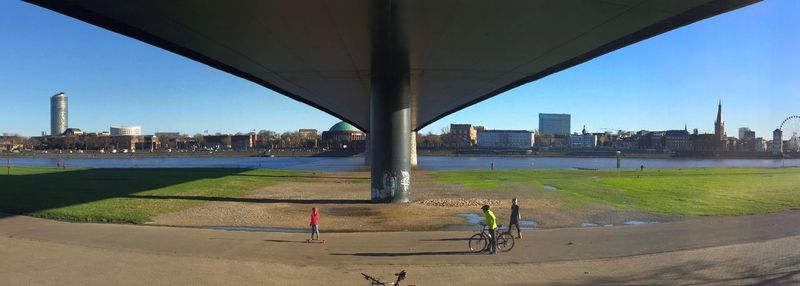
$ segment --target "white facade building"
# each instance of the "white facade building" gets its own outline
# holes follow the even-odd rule
[[[597,146],[597,135],[591,134],[587,134],[583,135],[570,135],[570,146],[573,148],[593,148]]]
[[[523,130],[488,130],[477,133],[477,146],[484,148],[531,148],[534,144],[534,132]]]
[[[136,136],[141,135],[141,126],[111,126],[110,129],[110,135],[113,136]]]
[[[768,150],[768,143],[765,139],[761,138],[758,138],[754,140],[754,151],[759,152],[767,152]]]

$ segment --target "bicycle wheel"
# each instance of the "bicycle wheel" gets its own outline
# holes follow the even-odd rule
[[[484,250],[486,247],[488,243],[487,239],[481,234],[474,234],[469,240],[469,245],[470,251],[474,253],[478,253]]]
[[[499,251],[503,252],[507,252],[509,251],[514,247],[515,241],[514,237],[508,232],[502,232],[504,233],[499,233],[498,238],[498,243],[497,247]]]

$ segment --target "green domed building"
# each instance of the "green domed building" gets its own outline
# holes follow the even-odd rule
[[[322,131],[322,137],[323,145],[329,148],[354,149],[364,149],[365,146],[366,134],[354,126],[344,121],[340,121],[334,125],[327,131]]]

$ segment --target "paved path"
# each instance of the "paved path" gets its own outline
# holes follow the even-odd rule
[[[466,254],[468,232],[322,233],[327,244],[304,244],[305,234],[221,231],[216,230],[105,224],[66,223],[20,216],[2,216],[0,222],[0,277],[11,277],[24,284],[102,284],[179,284],[196,279],[198,284],[246,284],[327,281],[350,286],[362,268],[386,274],[404,267],[412,269],[418,285],[432,285],[424,282],[463,281],[476,282],[485,279],[502,284],[518,284],[567,282],[577,284],[609,281],[620,284],[648,281],[653,284],[667,277],[696,280],[685,281],[728,282],[723,284],[750,283],[787,275],[772,282],[793,281],[800,261],[800,251],[794,247],[800,240],[800,211],[752,216],[694,219],[672,223],[632,226],[543,230],[526,233],[512,252],[494,256]],[[481,275],[487,271],[507,278],[487,278]],[[712,271],[699,277],[694,271]],[[659,273],[660,277],[641,273]],[[314,273],[331,277],[315,277]]]

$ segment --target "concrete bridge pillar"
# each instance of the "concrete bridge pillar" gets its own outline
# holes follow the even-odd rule
[[[417,159],[417,155],[416,132],[412,131],[410,137],[410,163],[411,167],[416,167],[418,164]]]
[[[371,166],[371,201],[378,202],[406,203],[410,201],[410,173],[411,107],[410,76],[407,38],[402,24],[399,1],[385,0],[369,1],[371,6],[372,36],[370,104],[370,129],[369,127]]]

